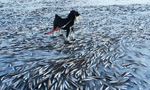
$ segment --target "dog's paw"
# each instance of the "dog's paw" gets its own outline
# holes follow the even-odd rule
[[[75,41],[75,39],[71,39],[71,41]]]
[[[56,38],[56,36],[52,36],[52,38]]]
[[[75,41],[75,39],[74,38],[70,38],[70,41]]]
[[[64,41],[64,44],[70,44],[72,43],[68,41]]]
[[[60,36],[63,36],[63,34],[60,34]]]

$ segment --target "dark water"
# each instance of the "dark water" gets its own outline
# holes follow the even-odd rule
[[[150,75],[148,72],[150,68],[149,66],[150,50],[149,45],[150,47],[150,6],[146,5],[106,6],[91,6],[63,7],[64,2],[58,2],[57,5],[60,5],[56,8],[52,3],[45,2],[48,7],[42,7],[34,10],[16,9],[10,8],[11,4],[6,5],[1,3],[0,8],[0,66],[0,89],[5,90],[13,90],[11,89],[20,90],[49,90],[66,90],[68,89],[73,90],[82,89],[80,90],[88,89],[115,90],[144,90],[142,89],[149,90],[150,82],[149,83]],[[52,30],[52,23],[55,13],[57,13],[64,17],[68,14],[71,9],[74,9],[81,13],[82,19],[79,24],[75,24],[76,40],[70,44],[64,44],[64,37],[57,35],[59,37],[53,38],[51,34],[47,35],[43,34],[46,32]],[[7,6],[9,8],[3,8]]]

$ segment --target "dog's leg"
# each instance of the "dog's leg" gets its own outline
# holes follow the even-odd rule
[[[56,32],[53,32],[53,37],[56,37]]]
[[[60,36],[62,36],[63,35],[60,29],[59,32]]]
[[[70,41],[69,32],[70,34],[70,29],[67,29],[66,37],[67,41],[66,39],[64,43],[67,44],[72,44],[68,41]]]
[[[71,29],[72,31],[72,39],[74,42],[75,38],[74,33],[74,29],[73,25]]]
[[[74,32],[72,32],[72,37],[74,41],[75,39]]]
[[[69,32],[70,34],[70,29],[67,29],[66,37],[68,41],[70,41]]]
[[[53,34],[53,38],[57,37],[56,36],[56,32],[54,31]],[[53,30],[55,30],[57,27],[54,23],[53,28]]]

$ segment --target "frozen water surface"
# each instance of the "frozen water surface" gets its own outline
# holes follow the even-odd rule
[[[12,0],[1,0],[0,3],[0,67],[0,90],[69,90],[79,90],[77,89],[86,90],[133,90],[150,90],[150,68],[149,64],[150,60],[150,8],[150,2],[147,0],[130,0],[110,0],[110,2],[102,0],[90,0],[85,2],[84,0],[44,0],[46,1],[38,0],[18,0],[17,2]],[[52,30],[53,21],[55,14],[59,14],[60,16],[64,17],[73,9],[74,9],[81,13],[82,18],[81,22],[75,25],[76,40],[70,44],[64,44],[64,37],[57,35],[59,37],[53,38],[51,34],[45,35],[44,33],[48,31]]]

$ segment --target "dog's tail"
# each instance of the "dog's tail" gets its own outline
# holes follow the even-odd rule
[[[56,14],[55,13],[55,17],[54,22],[60,21],[62,18]]]

